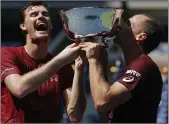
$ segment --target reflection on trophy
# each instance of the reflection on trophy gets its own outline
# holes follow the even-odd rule
[[[106,45],[106,43],[104,41],[105,38],[112,37],[115,35],[115,32],[120,24],[123,11],[123,9],[110,8],[92,7],[82,7],[78,8],[68,9],[60,10],[59,12],[62,22],[64,29],[68,38],[74,41],[78,41],[79,38],[81,40],[79,41],[84,41],[88,39],[93,40],[101,41],[104,44],[102,45]]]

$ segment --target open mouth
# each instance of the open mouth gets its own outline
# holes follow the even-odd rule
[[[47,31],[48,30],[48,26],[44,23],[38,23],[36,26],[36,30],[39,31]]]

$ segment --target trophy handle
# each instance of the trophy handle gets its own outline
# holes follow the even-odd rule
[[[115,9],[115,20],[113,22],[114,25],[116,19],[118,18],[119,19],[118,26],[119,26],[121,22],[122,14],[124,11],[123,9]]]
[[[74,39],[75,33],[70,31],[68,27],[68,23],[64,23],[66,19],[67,21],[68,19],[65,14],[65,10],[66,11],[70,9],[61,9],[63,10],[59,10],[58,13],[60,16],[62,24],[67,36],[70,40],[72,40],[77,41]]]
[[[116,8],[115,11],[115,16],[113,20],[112,25],[113,25],[111,31],[109,33],[105,34],[105,37],[113,37],[118,27],[119,25],[120,27],[121,22],[122,14],[124,10],[122,9]]]

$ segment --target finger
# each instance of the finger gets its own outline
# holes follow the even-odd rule
[[[79,55],[75,60],[76,61],[80,60],[81,59]]]
[[[85,47],[86,48],[82,48],[81,51],[87,51],[89,49]]]
[[[86,45],[86,47],[90,47],[91,48],[97,46],[103,46],[99,43],[94,43],[90,42],[87,42],[79,44],[82,45]]]
[[[79,44],[79,45],[81,48],[86,47],[92,48],[93,47],[97,45],[100,46],[99,44],[91,43],[93,44],[87,43],[85,44]]]
[[[88,45],[82,44],[80,44],[79,47],[84,48],[84,47],[88,47]]]
[[[86,45],[91,45],[96,43],[88,42],[83,42],[79,44]]]
[[[78,44],[74,43],[67,46],[67,47],[71,48],[75,46],[78,46],[76,45]]]
[[[77,51],[81,49],[79,46],[76,46],[72,47],[72,50]]]
[[[83,48],[88,48],[86,49],[93,48],[93,46],[89,45],[80,45],[78,46],[82,49]]]
[[[78,38],[75,43],[77,45],[79,45],[81,42],[81,40],[82,39]]]

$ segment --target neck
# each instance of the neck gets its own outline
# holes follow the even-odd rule
[[[28,42],[28,40],[25,46],[24,46],[26,51],[30,57],[34,58],[32,59],[40,60],[38,59],[43,59],[47,56],[48,50],[48,42],[44,41],[36,41],[36,43],[34,42]]]
[[[128,48],[126,47],[122,48],[124,56],[126,66],[127,66],[134,60],[143,54],[139,47],[138,46],[136,47],[135,45],[134,47]]]

